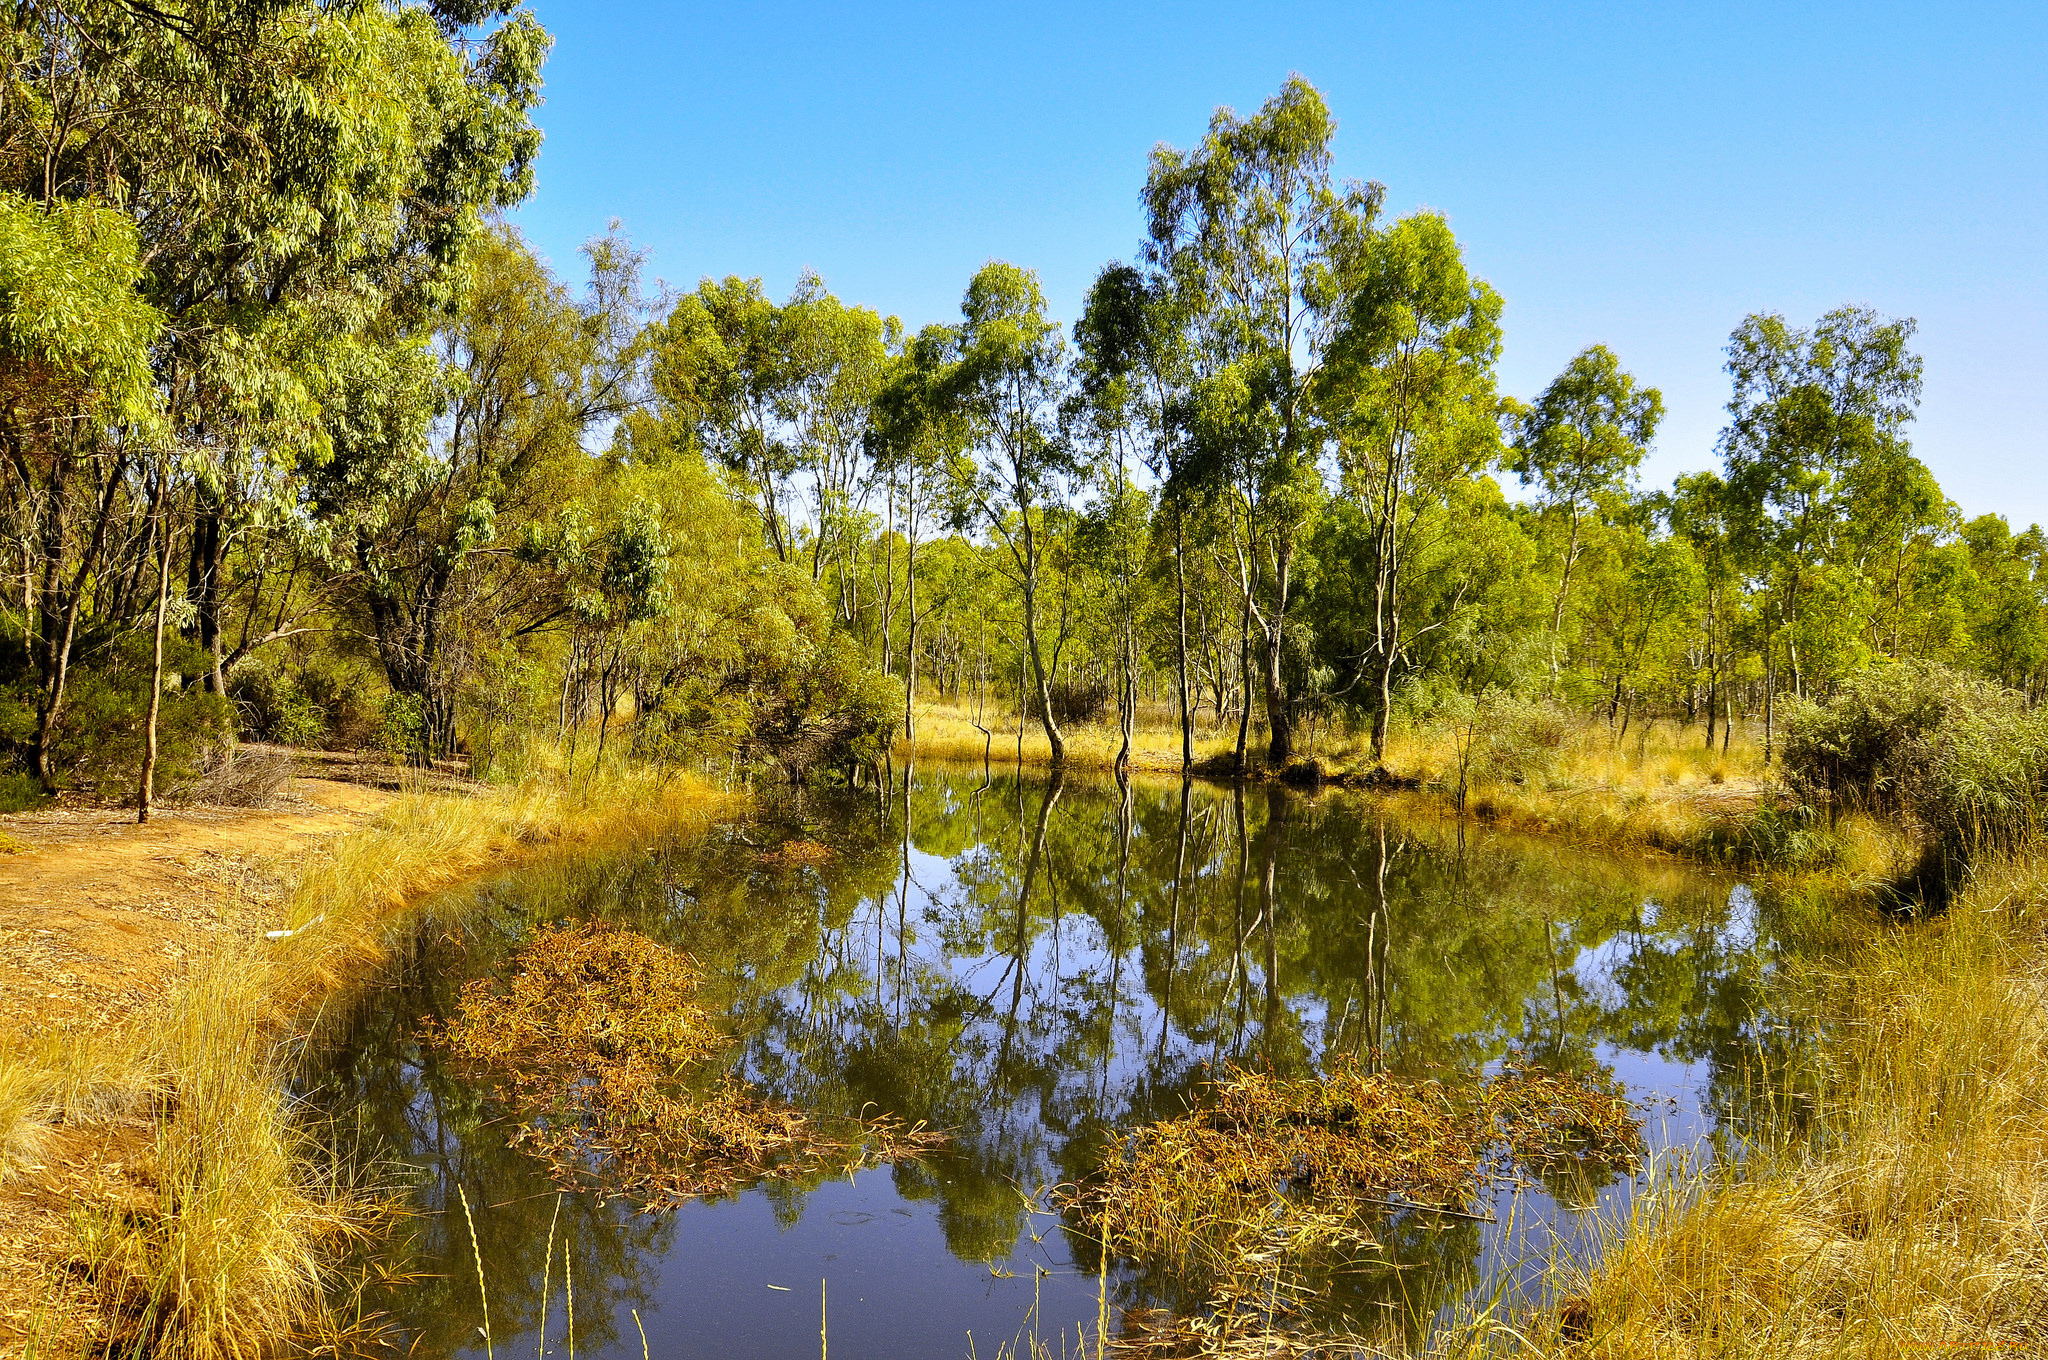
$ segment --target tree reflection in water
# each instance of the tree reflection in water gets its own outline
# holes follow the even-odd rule
[[[1610,1069],[1712,1110],[1740,1099],[1745,1051],[1784,1040],[1762,1018],[1773,961],[1768,906],[1723,879],[1468,829],[1451,820],[1396,818],[1369,798],[1194,784],[1131,784],[923,769],[874,790],[790,796],[704,839],[565,853],[476,886],[437,919],[463,921],[460,931],[424,932],[416,951],[339,1031],[307,1084],[363,1164],[417,1168],[416,1209],[385,1261],[422,1278],[377,1297],[420,1340],[416,1354],[451,1354],[474,1342],[483,1316],[463,1218],[445,1213],[459,1183],[476,1206],[496,1340],[532,1332],[541,1309],[542,1258],[557,1200],[535,1164],[507,1148],[497,1109],[414,1039],[423,1020],[450,1015],[463,981],[499,970],[540,922],[592,917],[637,929],[692,956],[705,972],[702,1002],[728,1017],[731,1065],[769,1096],[840,1114],[875,1108],[952,1131],[945,1151],[891,1172],[899,1196],[931,1205],[948,1251],[963,1262],[1000,1262],[1016,1254],[1031,1190],[1087,1175],[1113,1131],[1183,1111],[1211,1067],[1230,1062],[1303,1073],[1340,1054],[1411,1076],[1473,1073],[1517,1050],[1549,1064]],[[1381,1226],[1384,1255],[1327,1283],[1331,1313],[1360,1328],[1413,1336],[1515,1249],[1484,1224],[1408,1216]],[[629,1308],[646,1309],[663,1260],[688,1248],[672,1218],[564,1198],[550,1277],[560,1285],[564,1240],[574,1258],[579,1346],[605,1354]],[[1199,1307],[1161,1273],[1126,1266],[1112,1280],[1117,1306]],[[758,1187],[784,1225],[800,1221],[815,1187],[787,1183]],[[829,846],[830,858],[797,868],[763,854],[799,837]],[[1059,1258],[1092,1273],[1096,1248],[1076,1232]],[[1555,1187],[1577,1201],[1596,1187]],[[1542,1220],[1547,1199],[1518,1212]]]

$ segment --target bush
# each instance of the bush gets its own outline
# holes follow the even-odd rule
[[[1860,810],[1894,819],[1920,834],[1944,859],[2016,848],[2030,839],[2041,818],[2048,775],[2048,718],[2029,710],[2020,694],[1931,662],[1904,662],[1875,667],[1852,680],[1825,704],[1798,706],[1788,717],[1783,759],[1788,785],[1800,799],[1832,819],[1845,810]]]
[[[1687,851],[1698,858],[1734,867],[1794,869],[1821,869],[1840,862],[1844,849],[1841,839],[1821,824],[1815,810],[1808,806],[1765,798],[1744,814],[1712,820],[1692,840]]]
[[[366,677],[343,661],[322,657],[310,663],[286,667],[252,659],[236,667],[229,679],[229,695],[234,701],[244,737],[297,747],[351,750],[381,744],[382,712],[368,692],[372,687]]]
[[[1489,689],[1476,696],[1452,689],[1419,697],[1415,709],[1425,722],[1443,732],[1451,742],[1455,767],[1452,773],[1461,803],[1468,789],[1489,784],[1521,784],[1545,779],[1555,770],[1571,730],[1567,717],[1553,705],[1519,698],[1502,689]]]
[[[146,631],[96,632],[80,639],[67,685],[64,708],[56,728],[52,754],[60,782],[105,796],[131,795],[143,756],[152,665],[153,636]],[[209,662],[197,645],[173,634],[165,636],[165,688],[158,718],[159,778],[168,781],[191,777],[212,761],[231,733],[231,708],[224,698],[206,692],[195,680]],[[0,662],[0,773],[25,775],[36,724],[37,695],[33,673],[17,644]]]

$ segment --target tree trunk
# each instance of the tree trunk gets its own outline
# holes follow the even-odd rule
[[[1176,546],[1175,551],[1177,605],[1177,680],[1182,742],[1182,767],[1184,771],[1192,764],[1192,701],[1190,688],[1188,646],[1188,609],[1185,564],[1185,534],[1183,517],[1176,506],[1175,513]]]
[[[125,447],[117,456],[100,499],[92,536],[67,592],[57,636],[49,641],[50,676],[40,702],[32,762],[33,771],[45,793],[56,792],[53,744],[65,701],[70,660],[86,583],[104,547],[108,524],[128,457]]]
[[[154,617],[153,660],[146,723],[145,748],[138,788],[138,823],[147,823],[153,804],[153,780],[159,752],[158,729],[163,673],[163,636],[167,609],[168,587],[172,535],[163,524],[168,478],[168,458],[166,468],[159,474],[156,514],[159,556],[159,578]]]
[[[225,553],[223,527],[217,506],[202,492],[202,506],[195,520],[193,556],[196,591],[193,596],[198,644],[209,654],[211,665],[204,678],[207,692],[225,695],[220,610],[220,573]]]
[[[1066,755],[1064,739],[1052,710],[1051,679],[1043,659],[1038,632],[1037,588],[1038,584],[1038,547],[1028,509],[1023,517],[1024,552],[1024,621],[1027,647],[1042,725],[1049,747],[1049,762],[1055,769],[1063,766]]]

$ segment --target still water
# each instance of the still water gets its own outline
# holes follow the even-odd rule
[[[1042,1189],[1090,1171],[1106,1132],[1181,1113],[1207,1072],[1228,1062],[1301,1072],[1350,1054],[1414,1075],[1473,1073],[1517,1053],[1542,1064],[1613,1073],[1639,1102],[1652,1150],[1710,1156],[1717,1130],[1738,1122],[1754,1054],[1782,1040],[1767,1019],[1774,949],[1756,899],[1733,880],[1390,812],[1363,796],[994,775],[923,768],[885,788],[790,798],[704,836],[556,856],[464,890],[404,969],[346,1025],[307,1085],[359,1159],[405,1176],[416,1210],[379,1261],[396,1282],[369,1295],[392,1319],[400,1353],[469,1356],[502,1356],[566,1353],[572,1320],[578,1353],[657,1359],[817,1355],[822,1313],[833,1360],[989,1357],[1033,1334],[1056,1352],[1093,1344],[1101,1288],[1112,1324],[1126,1307],[1197,1305],[1160,1274],[1125,1267],[1100,1280],[1094,1249],[1034,1203]],[[506,1146],[505,1113],[416,1036],[457,1009],[463,983],[500,973],[538,924],[588,918],[631,927],[691,955],[706,974],[701,1000],[728,1019],[732,1067],[768,1096],[841,1114],[877,1109],[949,1131],[938,1155],[812,1185],[773,1183],[657,1216],[555,1192],[535,1160]],[[1584,1249],[1642,1180],[1555,1186],[1496,1194],[1490,1222],[1406,1215],[1376,1226],[1385,1265],[1342,1278],[1325,1308],[1358,1331],[1420,1339],[1460,1301],[1531,1286],[1550,1254]],[[776,855],[793,841],[820,843],[830,854]]]

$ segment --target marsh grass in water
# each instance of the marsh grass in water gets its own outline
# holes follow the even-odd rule
[[[1097,1179],[1064,1192],[1064,1203],[1113,1254],[1169,1266],[1198,1289],[1208,1304],[1195,1316],[1146,1309],[1126,1315],[1116,1347],[1134,1353],[1214,1356],[1311,1354],[1360,1349],[1367,1343],[1315,1323],[1315,1296],[1331,1272],[1372,1262],[1378,1248],[1373,1226],[1397,1212],[1479,1218],[1472,1208],[1487,1186],[1568,1168],[1633,1169],[1641,1149],[1640,1123],[1628,1098],[1610,1081],[1574,1078],[1516,1065],[1467,1088],[1401,1078],[1346,1061],[1317,1076],[1292,1078],[1233,1068],[1212,1085],[1201,1108],[1136,1129],[1109,1153]]]
[[[1945,915],[1838,941],[1804,980],[1808,1021],[1823,1037],[1808,1071],[1782,1073],[1776,1115],[1749,1133],[1744,1156],[1662,1179],[1611,1230],[1594,1263],[1561,1263],[1558,1301],[1525,1324],[1533,1344],[1546,1353],[1602,1358],[1885,1357],[1907,1354],[2033,1354],[2048,1346],[2048,1239],[2041,1230],[2048,1186],[2048,866],[2032,857],[1982,864]]]
[[[489,1075],[500,1097],[523,1118],[511,1141],[543,1158],[559,1182],[654,1208],[726,1194],[767,1179],[794,1180],[914,1157],[942,1141],[934,1132],[885,1117],[830,1119],[759,1097],[709,1063],[725,1043],[713,1016],[696,1003],[697,975],[690,959],[630,930],[587,924],[543,927],[521,953],[514,975],[504,984],[485,978],[466,985],[457,1018],[429,1036],[459,1060]]]

